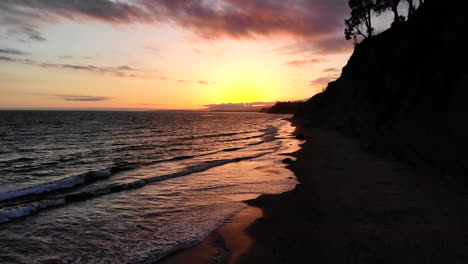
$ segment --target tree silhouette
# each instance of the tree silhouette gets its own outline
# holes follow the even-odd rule
[[[374,14],[379,15],[385,8],[384,2],[381,0],[349,0],[348,4],[351,9],[351,17],[345,20],[345,36],[347,40],[353,39],[356,43],[358,37],[361,36],[365,39],[372,37],[374,32],[374,28],[372,26],[372,15]]]

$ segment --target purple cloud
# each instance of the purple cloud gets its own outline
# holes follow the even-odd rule
[[[307,65],[313,64],[317,64],[321,63],[326,62],[326,59],[324,58],[313,58],[315,59],[311,59],[293,60],[286,63],[286,64],[293,67],[303,67]]]
[[[315,79],[315,80],[310,81],[310,85],[313,86],[322,86],[326,85],[331,82],[336,80],[339,76],[340,75],[329,75],[331,76],[327,76]]]
[[[19,50],[7,48],[0,48],[0,54],[11,55],[27,55],[30,54]]]
[[[349,12],[346,0],[217,0],[208,0],[204,1],[196,0],[129,0],[125,1],[95,0],[64,1],[56,0],[1,0],[0,5],[0,16],[4,16],[11,26],[16,25],[12,32],[16,31],[28,34],[30,39],[41,41],[45,40],[33,25],[44,23],[58,23],[64,20],[70,20],[83,23],[97,21],[120,24],[168,22],[190,30],[201,37],[212,39],[221,37],[240,38],[253,38],[259,36],[270,36],[276,34],[286,34],[313,44],[322,54],[344,52],[343,43],[328,42],[331,36],[339,34],[342,39],[343,20]]]
[[[66,60],[71,59],[75,58],[74,57],[70,55],[61,55],[63,56],[59,56],[58,58]]]
[[[54,98],[61,99],[65,101],[104,101],[114,99],[111,97],[96,96],[78,95],[52,95]]]
[[[23,64],[45,68],[61,69],[66,70],[86,71],[92,73],[105,74],[109,74],[118,77],[146,78],[150,78],[153,76],[149,76],[142,74],[146,71],[136,69],[132,67],[126,65],[115,67],[105,67],[90,65],[61,64],[53,63],[47,63],[26,59],[20,58],[16,58],[4,56],[0,56],[0,62],[16,63]]]
[[[346,40],[342,36],[341,32],[330,36],[326,36],[320,39],[308,39],[296,41],[295,43],[281,47],[277,51],[282,54],[286,54],[289,55],[293,54],[312,53],[315,55],[322,55],[320,56],[337,54],[351,52],[353,48],[352,43]]]
[[[207,110],[214,111],[259,111],[264,108],[273,106],[276,102],[252,102],[250,103],[231,103],[217,104],[213,104],[203,105]]]
[[[341,70],[337,68],[326,68],[328,69],[324,69],[323,72],[332,72],[330,73],[340,72]]]

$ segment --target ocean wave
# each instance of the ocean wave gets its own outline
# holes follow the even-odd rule
[[[191,155],[188,155],[184,156],[179,156],[171,158],[165,161],[174,161],[183,160],[190,159],[195,157],[197,156]]]
[[[190,140],[203,138],[207,138],[224,137],[228,137],[238,135],[247,134],[256,132],[258,131],[243,131],[241,132],[235,132],[225,133],[211,134],[199,135],[195,135],[178,138],[180,140]]]
[[[85,173],[79,175],[73,176],[42,184],[4,192],[0,192],[0,202],[13,199],[27,196],[38,195],[55,191],[69,189],[102,180],[106,179],[119,172],[130,170],[145,165],[151,165],[163,162],[178,161],[197,157],[193,155],[184,155],[182,156],[178,156],[165,159],[156,160],[138,165],[139,166],[128,164],[118,164],[109,168]],[[38,173],[32,174],[35,176],[46,176],[48,173]],[[21,171],[29,171],[37,168],[25,168]],[[18,171],[19,169],[14,170]]]
[[[65,203],[65,199],[55,199],[57,200],[52,200],[38,201],[31,203],[15,207],[8,208],[4,208],[0,210],[0,223],[9,221],[13,219],[22,217],[26,216],[43,209],[54,206],[61,205]]]
[[[90,182],[104,179],[110,177],[111,173],[111,169],[105,169],[105,170],[90,172],[81,175],[73,176],[50,182],[39,185],[33,186],[11,191],[0,193],[0,201],[10,200],[10,199],[32,195],[35,195],[70,188]]]
[[[263,136],[266,134],[261,134],[259,135],[252,136],[239,138],[227,139],[223,141],[225,142],[240,141],[252,139],[265,137]]]
[[[0,210],[0,222],[6,222],[16,218],[22,217],[41,210],[54,206],[67,204],[73,202],[83,201],[109,194],[140,188],[152,183],[179,177],[190,175],[194,173],[202,172],[212,168],[235,162],[253,159],[262,156],[270,152],[264,152],[256,155],[243,157],[238,157],[230,159],[207,161],[187,167],[183,170],[175,173],[141,179],[126,183],[116,184],[88,191],[77,191],[70,193],[60,193],[42,200],[36,201],[29,201],[24,204],[18,204],[12,207],[11,206]],[[49,193],[55,190],[64,189],[69,189],[78,185],[82,185],[88,181],[95,181],[101,179],[108,178],[112,173],[110,169],[86,174],[67,178],[46,184],[36,186],[0,194],[0,201],[3,201],[15,198],[45,193]]]
[[[224,152],[229,152],[236,151],[241,149],[243,148],[238,147],[236,148],[231,148],[220,150]]]
[[[0,162],[4,163],[8,163],[8,165],[10,165],[14,163],[23,162],[33,161],[34,160],[33,158],[23,157],[15,157],[17,158],[13,158],[0,160]]]

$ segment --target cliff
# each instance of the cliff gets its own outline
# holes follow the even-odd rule
[[[375,37],[364,41],[357,46],[347,65],[343,69],[341,77],[330,83],[324,92],[316,95],[302,105],[296,116],[304,118],[313,126],[337,129],[362,139],[363,145],[374,151],[410,162],[428,164],[448,174],[468,173],[468,86],[467,47],[466,42],[462,40],[468,32],[468,26],[465,2],[428,1],[406,22],[395,26]]]

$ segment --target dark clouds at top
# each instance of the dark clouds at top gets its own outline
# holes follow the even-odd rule
[[[28,55],[28,53],[14,49],[6,48],[0,48],[0,54],[13,55]]]
[[[260,36],[271,36],[277,34],[288,34],[312,46],[321,54],[343,52],[343,46],[344,40],[337,38],[337,34],[342,34],[343,20],[349,12],[347,5],[347,0],[129,0],[125,1],[95,0],[0,0],[0,24],[15,27],[9,31],[19,34],[20,29],[29,29],[23,33],[32,39],[41,40],[45,38],[30,30],[38,23],[55,23],[65,20],[71,20],[82,23],[96,21],[121,24],[142,23],[169,22],[190,30],[201,37],[208,38],[228,37],[233,38],[252,38]]]

